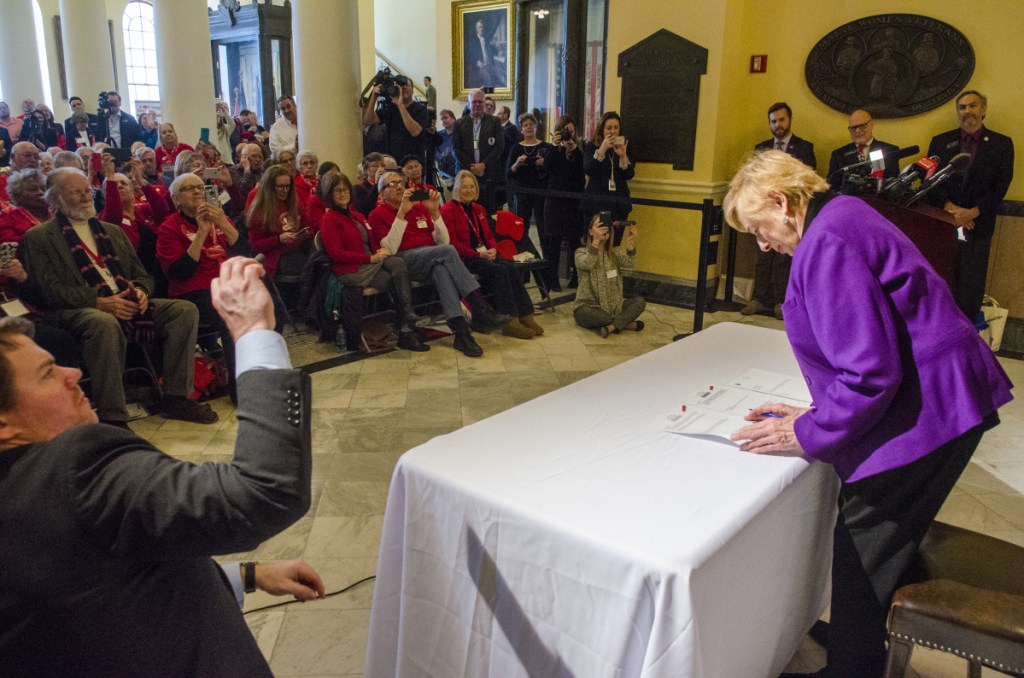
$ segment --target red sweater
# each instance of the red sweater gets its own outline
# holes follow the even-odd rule
[[[371,252],[376,252],[380,247],[379,242],[363,215],[351,208],[348,216],[331,208],[325,212],[321,223],[320,232],[323,245],[331,259],[333,272],[338,275],[356,272],[361,266],[371,263],[370,255],[366,253],[361,230],[367,230]]]
[[[448,229],[451,243],[457,250],[463,259],[476,258],[480,255],[472,246],[470,228],[476,232],[478,241],[484,244],[489,249],[497,249],[496,240],[488,221],[485,207],[475,202],[471,204],[476,224],[471,224],[463,205],[453,200],[448,202],[440,208],[440,213]]]
[[[248,239],[253,251],[264,255],[263,267],[270,278],[274,278],[281,256],[285,253],[301,247],[302,242],[288,245],[281,242],[280,237],[282,232],[280,229],[272,231],[257,218],[251,218],[248,227]],[[286,212],[282,206],[278,212],[278,219]]]
[[[161,172],[164,164],[174,164],[178,155],[184,151],[194,151],[194,148],[186,144],[178,143],[173,149],[167,150],[162,144],[158,144],[155,150],[155,163],[158,172]]]
[[[436,245],[433,234],[434,226],[428,209],[421,203],[415,203],[405,216],[407,224],[399,249],[401,251],[422,247]],[[397,216],[398,208],[382,201],[369,215],[369,222],[376,240],[380,242],[387,236]]]
[[[5,203],[0,206],[0,242],[12,242],[21,243],[27,231],[41,222],[26,209]]]
[[[169,283],[168,297],[176,298],[188,293],[201,290],[209,290],[211,281],[219,276],[220,263],[229,255],[227,238],[223,231],[214,225],[203,246],[198,263],[194,261],[186,252],[196,237],[197,227],[187,220],[179,213],[174,213],[166,218],[157,231],[156,254],[161,267],[167,275]],[[223,249],[223,253],[216,250],[211,251],[209,247],[218,245]]]

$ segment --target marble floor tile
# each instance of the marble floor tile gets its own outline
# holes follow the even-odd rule
[[[321,517],[314,518],[303,557],[307,559],[314,558],[369,558],[376,559],[378,552],[383,521],[383,513],[376,515]]]
[[[369,609],[316,609],[317,600],[301,606],[287,609],[274,651],[270,658],[271,671],[278,677],[291,676],[357,674],[363,671],[369,624]]]
[[[353,392],[350,403],[352,407],[363,408],[382,409],[404,407],[406,406],[407,390],[404,388],[400,390],[386,390],[358,389]]]
[[[316,518],[381,514],[385,512],[390,476],[384,481],[354,481],[328,480],[316,509]]]
[[[368,372],[364,371],[360,375],[355,389],[357,393],[363,390],[378,390],[405,391],[408,387],[409,371],[401,372]]]
[[[948,497],[945,503],[938,513],[937,520],[963,528],[987,534],[990,530],[1003,530],[1013,528],[1012,524],[995,511],[989,508],[974,496],[965,494]]]

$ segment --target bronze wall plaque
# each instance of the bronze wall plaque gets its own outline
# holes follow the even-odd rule
[[[677,170],[693,170],[700,77],[706,73],[708,50],[667,30],[662,29],[621,53],[618,62],[618,75],[623,78],[621,108],[624,135],[629,139],[629,154],[635,161],[669,163]]]
[[[909,14],[887,14],[866,17],[843,25],[829,33],[813,47],[806,62],[805,76],[812,93],[829,107],[846,113],[858,108],[868,108],[875,118],[895,118],[916,115],[937,107],[951,99],[964,89],[973,74],[975,59],[973,48],[965,36],[949,24],[924,16]]]

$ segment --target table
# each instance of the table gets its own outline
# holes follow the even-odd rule
[[[830,467],[797,459],[750,455],[720,443],[657,431],[652,422],[680,405],[683,396],[756,367],[798,376],[799,372],[783,332],[727,322],[410,450],[398,461],[388,499],[371,617],[366,676],[508,677],[523,676],[641,676],[774,677],[786,665],[802,636],[825,607],[838,482]]]

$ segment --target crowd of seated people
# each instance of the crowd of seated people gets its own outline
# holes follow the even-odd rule
[[[479,204],[480,178],[464,169],[447,206],[433,183],[432,128],[400,160],[386,153],[369,152],[357,168],[354,183],[320,150],[280,147],[271,155],[268,132],[249,110],[230,120],[225,106],[217,105],[218,129],[215,138],[181,139],[173,122],[146,110],[138,121],[123,110],[106,122],[86,112],[80,98],[71,98],[71,115],[60,125],[45,104],[27,110],[0,161],[0,244],[0,280],[8,299],[21,299],[27,316],[38,325],[36,336],[64,365],[85,367],[92,377],[101,419],[122,426],[126,417],[121,379],[126,344],[137,342],[164,343],[180,353],[202,332],[217,335],[233,379],[231,336],[210,303],[210,284],[223,260],[236,254],[260,255],[268,281],[274,281],[283,260],[294,254],[301,263],[312,250],[315,237],[341,287],[385,291],[394,305],[399,348],[414,351],[429,350],[418,330],[412,295],[413,281],[427,285],[455,337],[455,348],[470,357],[484,353],[472,333],[497,331],[521,340],[544,334],[515,264],[497,255],[492,218]],[[205,423],[217,415],[191,400],[191,359],[180,356],[165,362],[165,415]],[[278,332],[284,327],[283,299],[275,296]],[[97,121],[123,128],[118,139]],[[173,315],[174,330],[159,325]],[[348,349],[360,349],[358,337],[352,337]],[[47,226],[25,242],[27,232]]]

